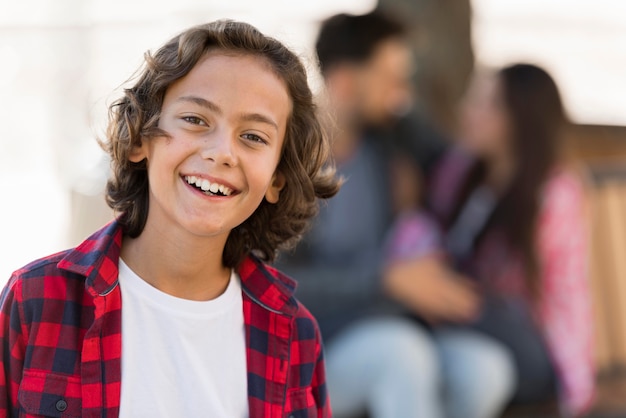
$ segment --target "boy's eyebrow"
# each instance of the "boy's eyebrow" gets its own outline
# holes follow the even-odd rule
[[[200,97],[191,95],[183,96],[177,99],[177,101],[190,102],[198,105],[208,109],[220,115],[222,114],[222,109],[216,104],[210,101]],[[274,120],[267,116],[259,113],[245,113],[240,115],[240,119],[243,121],[249,121],[263,123],[272,126],[276,131],[280,131],[278,125]]]
[[[179,98],[178,97],[177,101],[190,102],[206,108],[218,114],[222,114],[222,110],[219,106],[212,102],[203,98],[196,96],[183,96]]]
[[[269,117],[259,113],[247,113],[241,115],[240,118],[241,120],[246,121],[257,122],[266,124],[272,126],[276,131],[280,131],[277,123]]]

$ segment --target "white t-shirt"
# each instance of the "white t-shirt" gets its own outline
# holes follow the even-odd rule
[[[147,283],[138,276],[120,259],[119,264],[119,283],[122,295],[122,373],[120,418],[161,417],[182,417],[243,418],[248,416],[246,353],[241,284],[238,276],[233,271],[226,291],[216,299],[209,301],[192,301],[175,297],[160,291]]]

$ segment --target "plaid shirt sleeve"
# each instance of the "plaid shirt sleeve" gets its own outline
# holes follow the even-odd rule
[[[271,267],[265,266],[258,260],[248,259],[239,270],[244,290],[244,315],[248,344],[248,374],[250,417],[283,418],[328,418],[332,417],[325,379],[324,358],[320,332],[316,321],[309,311],[293,297],[293,282]]]
[[[15,272],[3,291],[0,299],[1,343],[2,359],[0,417],[66,416],[70,417],[83,416],[95,417],[102,416],[105,406],[99,396],[105,388],[118,387],[118,373],[105,367],[119,350],[106,343],[112,338],[94,327],[94,312],[93,297],[86,292],[85,276],[60,269],[58,265],[69,252],[63,252],[36,261]],[[85,339],[86,331],[93,327],[97,335],[91,339]],[[90,362],[90,357],[104,353],[107,358],[101,362],[99,358]],[[119,401],[113,395],[107,398],[114,404]],[[112,308],[107,310],[115,314],[118,310]]]
[[[66,276],[62,276],[56,266],[63,254],[57,254],[34,262],[14,273],[2,292],[0,299],[1,342],[0,347],[2,358],[0,417],[57,416],[62,412],[67,416],[79,416],[81,412],[80,357],[80,343],[84,334],[79,318],[85,318],[90,323],[93,315],[82,316],[78,312],[90,312],[92,308],[82,305],[80,296],[84,293],[84,280],[71,280]]]
[[[291,412],[290,417],[310,417],[327,418],[331,417],[330,403],[327,391],[323,349],[321,341],[321,337],[317,323],[306,308],[299,304],[298,314],[295,320],[295,333],[291,346],[291,375],[286,406],[286,410]]]
[[[319,329],[316,324],[316,336],[317,358],[314,366],[314,370],[312,382],[312,392],[317,405],[317,412],[318,418],[330,418],[332,414],[330,406],[330,400],[328,394],[326,382],[324,357],[323,350],[321,343],[321,337]]]
[[[26,342],[24,336],[19,306],[16,297],[17,290],[20,284],[14,275],[4,289],[0,297],[0,319],[2,327],[0,333],[0,351],[2,356],[2,360],[0,378],[0,384],[2,392],[0,396],[0,417],[4,418],[10,416],[17,399],[17,394],[20,382],[23,365]]]

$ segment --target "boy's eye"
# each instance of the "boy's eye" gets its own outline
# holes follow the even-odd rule
[[[247,133],[242,135],[242,138],[252,142],[256,142],[262,144],[267,144],[267,141],[261,137],[255,134],[251,133]]]
[[[186,116],[182,117],[182,120],[191,124],[203,126],[208,126],[206,122],[205,122],[200,118],[196,116]]]

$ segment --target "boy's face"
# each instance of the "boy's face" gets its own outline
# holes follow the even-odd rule
[[[201,237],[221,237],[225,241],[230,231],[252,215],[264,198],[271,203],[277,203],[285,178],[276,171],[291,110],[291,101],[285,85],[271,70],[269,64],[262,58],[249,55],[226,54],[220,51],[212,51],[197,63],[190,73],[170,86],[164,97],[159,125],[170,137],[159,137],[143,140],[141,146],[135,149],[131,156],[131,161],[147,160],[149,184],[149,212],[146,228],[155,227],[167,234],[183,232]]]

